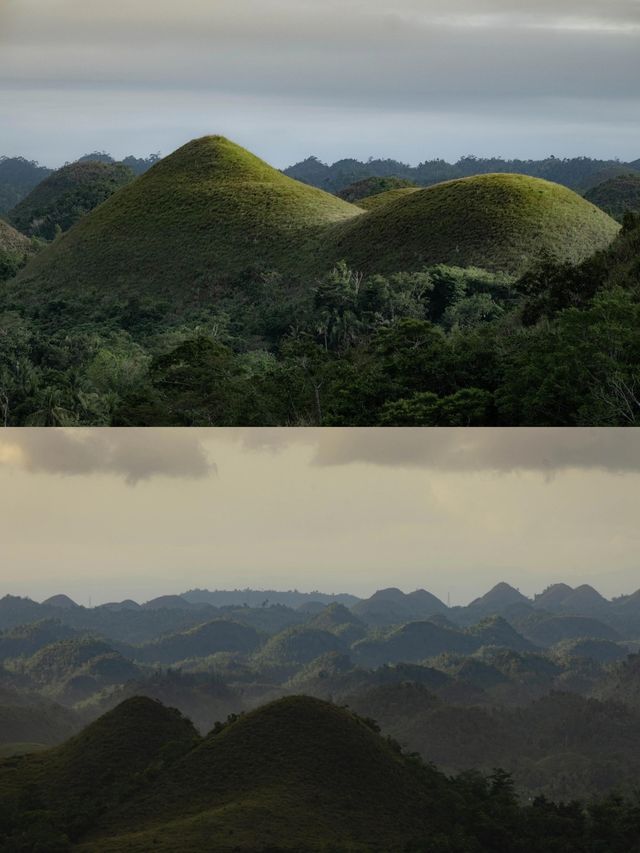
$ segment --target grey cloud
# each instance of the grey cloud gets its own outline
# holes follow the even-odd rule
[[[319,466],[328,466],[364,463],[385,466],[414,467],[451,472],[494,471],[499,472],[534,471],[549,474],[569,469],[593,470],[598,469],[616,473],[640,473],[640,430],[592,429],[577,429],[454,429],[344,430],[319,432],[314,438],[314,463]]]
[[[0,458],[7,464],[16,464],[28,471],[73,476],[97,474],[110,474],[122,477],[130,484],[158,476],[181,478],[202,478],[216,473],[216,466],[210,462],[198,434],[187,430],[139,430],[131,429],[77,430],[9,429],[0,436]]]

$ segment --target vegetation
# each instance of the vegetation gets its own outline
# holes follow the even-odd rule
[[[0,287],[0,413],[6,425],[256,425],[378,425],[425,426],[546,425],[635,425],[640,419],[638,352],[640,222],[629,212],[617,238],[618,224],[576,194],[542,180],[505,174],[480,176],[412,192],[368,212],[328,194],[291,180],[221,137],[207,137],[189,144],[119,191],[32,259],[18,275]]]
[[[518,801],[510,775],[497,769],[487,775],[474,771],[451,778],[412,755],[404,754],[396,741],[382,738],[374,721],[334,705],[304,697],[290,697],[218,725],[206,738],[199,738],[186,719],[157,703],[140,698],[128,700],[87,728],[83,733],[57,749],[0,762],[2,814],[0,843],[6,851],[146,851],[150,849],[196,851],[212,845],[220,851],[418,851],[444,853],[540,853],[555,849],[564,853],[628,853],[637,849],[639,824],[637,797],[610,796],[588,803],[555,804],[542,796],[525,804]]]
[[[615,176],[592,188],[585,194],[585,198],[599,207],[613,217],[621,221],[624,219],[625,214],[631,213],[640,214],[640,172]]]
[[[406,179],[390,176],[392,177],[371,177],[358,181],[336,193],[341,198],[352,203],[357,203],[368,198],[395,190],[416,187],[414,183]]]
[[[414,167],[394,160],[370,159],[367,163],[348,158],[329,165],[321,162],[315,157],[311,157],[285,170],[286,174],[298,180],[332,192],[340,192],[350,185],[374,177],[406,179],[420,186],[428,186],[445,181],[482,174],[497,173],[517,173],[556,182],[581,193],[617,174],[640,170],[640,161],[624,164],[617,161],[604,161],[586,157],[568,158],[549,157],[543,160],[506,160],[499,158],[485,158],[465,156],[454,164],[441,160],[426,161]]]
[[[67,165],[56,171],[35,187],[20,203],[9,212],[9,219],[16,229],[29,236],[52,240],[58,235],[66,231],[84,216],[106,200],[117,190],[135,179],[132,170],[121,164],[108,164],[92,161],[85,161]]]

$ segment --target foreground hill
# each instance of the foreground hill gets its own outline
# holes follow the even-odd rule
[[[636,852],[640,819],[632,801],[616,798],[584,808],[577,802],[561,807],[542,799],[525,806],[518,804],[509,776],[498,769],[486,778],[476,772],[452,779],[414,757],[405,757],[396,743],[380,737],[376,724],[326,702],[299,696],[276,701],[217,727],[209,736],[200,739],[188,720],[158,703],[139,697],[126,701],[59,748],[0,762],[1,848],[8,851],[85,851],[145,853],[150,850],[195,853],[205,850],[273,853],[315,851],[347,853],[464,853],[547,853],[552,850],[574,853],[601,850],[614,853]],[[401,685],[414,719],[425,715],[448,731],[451,725],[424,691]],[[472,721],[473,733],[498,729],[500,722],[478,714]],[[588,724],[602,722],[605,706],[594,706]],[[385,711],[387,699],[379,692],[368,700]],[[499,738],[506,749],[515,731]]]
[[[183,305],[209,301],[224,280],[254,268],[309,269],[317,252],[321,232],[327,225],[363,214],[361,210],[333,196],[290,179],[240,147],[217,135],[194,140],[163,160],[79,222],[67,235],[43,252],[16,283],[21,293],[41,302],[45,295],[109,297],[150,296]]]
[[[9,219],[16,228],[25,234],[51,240],[55,237],[58,230],[66,231],[81,218],[107,199],[118,189],[135,179],[132,170],[122,164],[87,161],[69,164],[54,172],[32,190],[9,214]]]
[[[521,175],[493,174],[446,182],[417,192],[407,194],[372,211],[369,215],[353,221],[336,236],[335,258],[345,258],[351,266],[368,271],[388,272],[413,270],[439,263],[468,267],[477,267],[516,274],[524,270],[534,258],[549,256],[561,261],[577,263],[586,259],[596,250],[606,248],[616,236],[619,226],[607,215],[571,190],[550,182]]]

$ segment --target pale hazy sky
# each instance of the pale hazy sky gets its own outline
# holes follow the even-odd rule
[[[198,586],[211,588],[268,587],[351,592],[365,596],[381,586],[424,587],[453,603],[465,603],[503,579],[530,595],[552,582],[591,583],[609,597],[640,588],[640,430],[293,430],[8,430],[0,431],[0,544],[0,595],[10,592],[39,599],[64,591],[83,604],[130,597],[141,600]]]
[[[439,155],[451,159],[469,153],[530,157],[583,154],[635,160],[640,154],[640,0],[309,0],[109,0],[0,0],[0,154],[23,154],[54,166],[99,147],[118,156],[160,150],[166,154],[194,136],[210,133],[227,134],[281,168],[313,152],[328,161],[344,156],[389,156],[415,162]]]

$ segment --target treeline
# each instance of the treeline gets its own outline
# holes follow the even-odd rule
[[[526,160],[465,156],[453,164],[441,159],[427,160],[414,167],[392,159],[370,159],[365,162],[354,159],[343,159],[331,165],[323,163],[316,157],[311,157],[286,169],[285,174],[303,182],[336,193],[354,183],[370,177],[393,177],[402,178],[422,186],[484,173],[517,173],[545,179],[559,183],[578,191],[584,191],[616,175],[640,170],[640,159],[629,164],[614,160],[600,160],[587,157],[565,158],[549,157],[542,160]]]
[[[364,277],[342,264],[318,282],[292,282],[277,273],[250,272],[212,308],[194,306],[188,317],[172,318],[170,305],[131,298],[126,304],[50,301],[25,317],[19,304],[4,304],[0,326],[0,422],[9,425],[449,425],[632,425],[640,421],[640,336],[640,285],[637,262],[640,251],[640,225],[629,215],[622,235],[610,250],[577,267],[551,262],[541,263],[517,281],[479,270],[438,266],[416,273]]]

